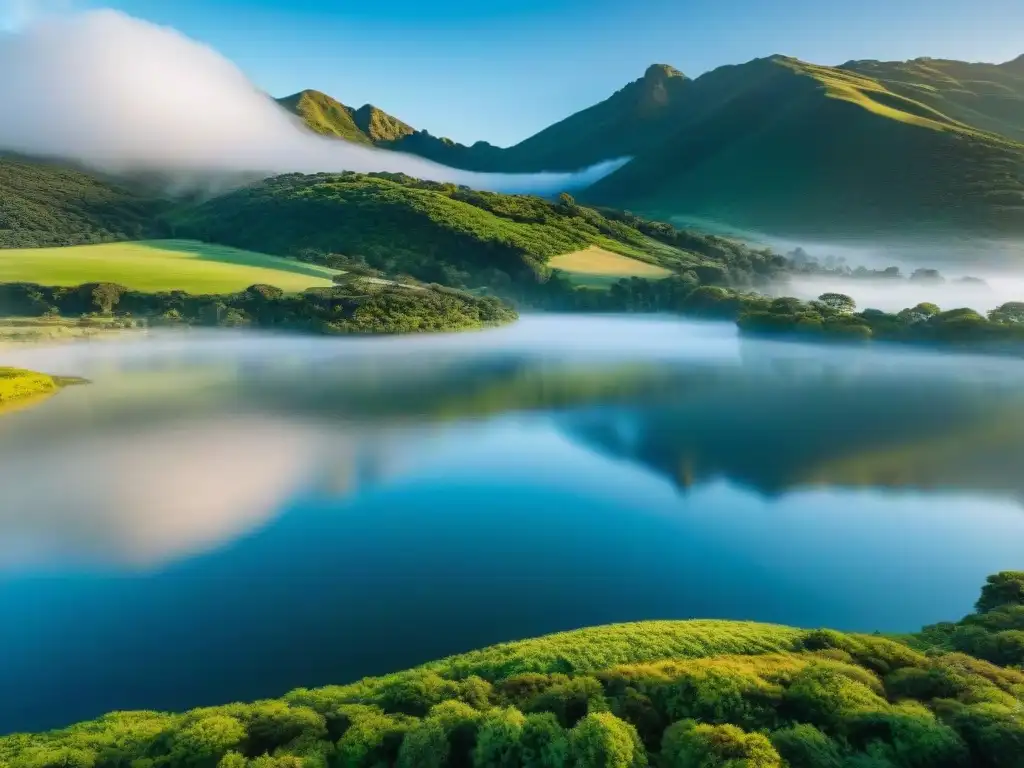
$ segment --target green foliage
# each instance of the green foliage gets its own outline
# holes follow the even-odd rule
[[[767,278],[783,267],[785,259],[720,238],[681,233],[670,226],[623,215],[614,216],[562,200],[553,202],[532,196],[481,192],[454,185],[415,180],[400,174],[343,173],[281,176],[178,211],[172,219],[177,232],[220,243],[257,248],[271,253],[329,263],[335,254],[348,254],[347,260],[390,274],[408,274],[420,280],[455,286],[481,286],[547,295],[542,287],[553,273],[547,263],[552,257],[595,246],[677,272],[706,268],[722,279],[741,283]]]
[[[844,673],[842,669],[827,664],[813,664],[804,669],[794,677],[784,694],[784,704],[795,720],[838,731],[852,715],[885,708],[886,702],[868,686]]]
[[[634,727],[628,723],[607,712],[589,714],[578,722],[569,735],[573,765],[577,768],[642,768],[647,765],[647,757],[644,748]]]
[[[539,713],[526,716],[520,743],[523,768],[563,768],[568,762],[570,751],[570,745],[567,733],[558,722],[552,713]]]
[[[428,719],[418,724],[406,734],[399,751],[397,764],[398,768],[444,768],[448,763],[450,747],[447,734],[441,722],[434,719]]]
[[[672,725],[665,732],[662,747],[662,761],[665,768],[782,768],[783,764],[781,758],[769,739],[762,734],[745,732],[736,726],[700,724],[690,720],[683,720]]]
[[[600,682],[591,676],[578,676],[580,677],[560,679],[529,700],[526,709],[532,712],[550,712],[555,714],[561,724],[566,727],[572,727],[582,718],[589,713],[608,711],[608,705],[604,698],[604,691]]]
[[[838,293],[824,293],[818,297],[818,300],[827,307],[832,310],[839,313],[852,313],[856,308],[856,304],[852,298],[847,295]]]
[[[337,743],[337,754],[338,764],[344,768],[369,768],[383,764],[394,764],[405,735],[415,722],[401,715],[389,715],[374,707],[347,707],[339,708],[339,714],[343,714],[348,722],[345,731]]]
[[[1024,752],[1024,673],[956,652],[922,653],[886,637],[732,622],[645,622],[594,628],[496,646],[380,678],[368,678],[349,685],[293,691],[282,699],[199,709],[184,714],[118,713],[50,733],[0,737],[0,766],[7,768],[402,768],[638,768],[645,765],[768,768],[1022,768]],[[1002,605],[950,625],[1000,636],[1017,632],[1018,605],[1001,603],[1012,574],[992,578],[984,594]],[[933,640],[953,632],[945,627],[926,633]]]
[[[166,205],[95,176],[65,166],[0,154],[0,248],[30,248],[46,246],[61,246],[143,239],[160,233],[157,217]]]
[[[989,576],[976,605],[976,610],[980,613],[985,613],[1006,606],[1024,606],[1024,572],[1012,572],[1008,571]]]
[[[113,284],[91,284],[73,287],[48,287],[25,283],[0,284],[0,314],[24,317],[43,316],[54,310],[67,317],[83,315],[102,306],[105,312],[127,313],[136,318],[149,318],[154,324],[177,325],[188,324],[231,327],[253,326],[267,329],[300,331],[328,334],[359,333],[398,333],[455,330],[499,325],[515,319],[516,313],[508,305],[493,297],[479,296],[438,286],[406,286],[382,284],[369,288],[349,285],[309,290],[300,294],[286,294],[273,286],[254,285],[237,294],[196,296],[179,291],[166,293],[143,293]]]
[[[1000,354],[1020,354],[1024,346],[1024,324],[1006,321],[996,314],[987,319],[968,307],[941,312],[935,305],[924,303],[891,315],[870,308],[855,314],[853,302],[841,294],[825,294],[813,303],[791,298],[770,300],[753,294],[744,295],[720,287],[714,294],[711,287],[701,287],[690,295],[701,295],[702,311],[705,315],[735,318],[741,331],[753,334],[836,341],[865,342],[873,339],[944,346],[959,346]]]
[[[473,768],[518,768],[522,763],[521,745],[524,725],[526,720],[522,713],[512,707],[495,710],[485,716],[481,722],[473,755]]]
[[[228,714],[212,713],[202,714],[178,729],[170,740],[169,760],[172,764],[188,768],[202,768],[206,766],[216,766],[226,752],[235,748],[245,739],[247,734],[246,727],[237,719]]]
[[[771,741],[776,750],[790,768],[843,768],[843,750],[839,743],[814,726],[802,722],[788,727],[780,729],[771,734]]]

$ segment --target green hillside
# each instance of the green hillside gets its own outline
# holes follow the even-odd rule
[[[96,175],[73,169],[67,165],[0,154],[0,248],[74,245],[144,238],[157,234],[156,217],[165,205],[161,201],[141,195]]]
[[[541,283],[551,275],[551,258],[576,253],[572,263],[586,275],[586,259],[603,260],[601,249],[671,272],[692,274],[694,279],[728,275],[742,281],[745,275],[772,272],[779,258],[723,239],[692,234],[613,212],[602,212],[580,206],[567,196],[554,203],[537,197],[478,192],[451,184],[418,181],[400,174],[347,174],[284,175],[176,212],[172,222],[176,232],[196,239],[267,251],[278,255],[314,259],[346,268],[354,264],[372,267],[391,276],[407,274],[424,281],[454,286],[484,286],[496,289]]]
[[[1024,145],[957,119],[924,101],[901,95],[904,89],[850,70],[811,65],[784,57],[772,57],[725,70],[716,70],[692,83],[689,114],[672,137],[638,156],[634,161],[580,195],[585,200],[637,210],[656,217],[696,216],[781,234],[829,234],[911,236],[927,232],[972,231],[991,235],[1024,233]]]
[[[854,61],[845,64],[840,68],[875,79],[892,92],[920,103],[963,124],[1019,141],[1024,141],[1024,68],[1020,59],[1002,65],[921,58],[906,62]]]
[[[1024,672],[1004,665],[1024,661],[1024,572],[990,576],[974,613],[957,624],[936,625],[901,642],[883,637],[728,621],[662,621],[604,626],[495,646],[387,676],[318,689],[297,689],[276,700],[201,708],[185,713],[119,712],[53,732],[0,737],[0,764],[8,768],[157,766],[203,768],[387,767],[412,768],[843,768],[1021,768],[1024,751]],[[963,652],[969,648],[994,658],[988,662]]]

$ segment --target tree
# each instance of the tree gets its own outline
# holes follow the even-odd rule
[[[646,753],[634,727],[608,712],[591,713],[577,723],[569,734],[573,764],[577,768],[641,768],[647,765]]]
[[[522,764],[523,768],[564,768],[568,761],[570,748],[567,734],[552,713],[529,714],[525,720],[520,741]]]
[[[523,714],[513,707],[494,710],[482,720],[473,754],[473,764],[475,768],[518,768],[521,764],[521,739],[525,718]]]
[[[104,282],[95,284],[91,286],[91,302],[103,314],[110,314],[114,306],[118,304],[121,298],[129,289],[124,286],[113,283]]]
[[[838,743],[817,728],[808,724],[798,724],[776,731],[771,736],[772,745],[791,768],[843,768],[843,755]]]
[[[202,768],[206,766],[215,766],[225,753],[239,745],[246,738],[246,728],[237,718],[221,714],[215,714],[195,719],[185,725],[172,736],[171,762],[184,768]]]
[[[364,768],[384,764],[393,764],[404,735],[416,721],[400,716],[386,715],[375,707],[348,707],[347,712],[352,721],[337,744],[337,764],[342,768]]]
[[[988,317],[991,321],[995,322],[1011,324],[1017,324],[1024,323],[1024,302],[1007,302],[992,310],[988,313]]]
[[[991,610],[1007,605],[1019,605],[1024,604],[1024,571],[1005,571],[987,577],[987,582],[982,589],[981,595],[976,604],[977,613],[985,613]]]
[[[1007,630],[996,633],[992,636],[993,654],[995,658],[990,659],[995,663],[1008,666],[1024,664],[1024,630]]]
[[[398,768],[444,768],[448,762],[450,747],[446,731],[440,721],[428,719],[423,721],[406,735],[399,750],[397,764]]]
[[[800,299],[793,297],[779,297],[771,301],[768,308],[771,313],[787,315],[795,315],[805,309],[804,303]]]
[[[248,299],[260,301],[272,301],[282,298],[284,294],[283,290],[275,286],[264,284],[255,284],[248,287],[244,292]]]
[[[939,271],[935,269],[917,268],[911,275],[909,280],[919,282],[941,283],[946,282]]]
[[[235,308],[230,308],[224,315],[220,323],[227,327],[243,327],[249,325],[249,319],[243,312]]]
[[[691,720],[682,720],[670,726],[663,736],[661,756],[664,768],[717,768],[722,765],[731,768],[783,768],[782,759],[768,738],[758,733],[748,733],[733,725],[719,725],[699,724]]]
[[[850,296],[840,293],[829,292],[821,294],[817,300],[833,311],[845,314],[852,313],[856,308],[856,303]]]

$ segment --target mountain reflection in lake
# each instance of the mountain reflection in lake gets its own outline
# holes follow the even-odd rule
[[[3,363],[92,378],[40,406],[0,418],[0,690],[0,731],[48,727],[125,708],[173,709],[281,694],[290,688],[343,682],[491,643],[592,624],[655,618],[720,617],[898,632],[966,613],[987,573],[1021,566],[1024,549],[1024,395],[1019,388],[1024,362],[886,348],[839,348],[737,339],[731,327],[666,319],[548,316],[496,331],[450,336],[350,340],[198,334],[7,352]]]

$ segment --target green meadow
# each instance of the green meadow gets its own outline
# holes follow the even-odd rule
[[[8,249],[0,252],[0,282],[31,282],[45,285],[70,286],[91,282],[114,282],[134,290],[152,292],[177,290],[197,294],[233,293],[255,284],[270,284],[290,293],[313,287],[329,287],[336,270],[251,251],[188,240],[151,240],[144,241],[49,248]]]

